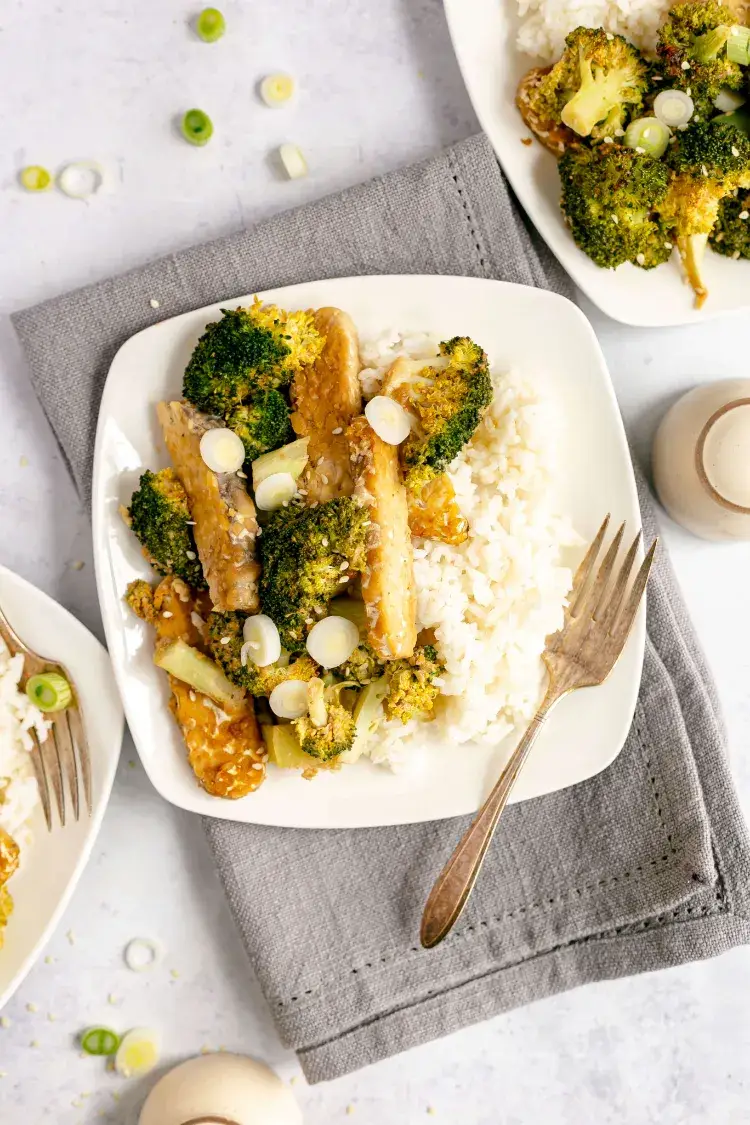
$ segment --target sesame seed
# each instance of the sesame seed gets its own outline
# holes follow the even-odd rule
[[[345,584],[349,581],[349,577],[345,573],[339,580],[339,584]]]
[[[609,144],[613,144],[614,142],[613,138],[612,137],[606,136],[604,139],[604,143]]]
[[[665,249],[670,250],[670,251],[674,248],[672,243],[667,241],[664,244]]]
[[[345,560],[340,564],[339,569],[341,571],[350,569],[349,568],[349,564],[348,560]]]
[[[739,250],[735,250],[732,255],[732,259],[737,260],[738,260],[740,256],[740,252]]]
[[[329,543],[329,541],[327,537],[323,537],[321,541],[323,547],[328,547]]]
[[[187,558],[192,561],[196,559],[197,557],[196,553],[188,549],[185,553]]]
[[[747,220],[750,214],[747,210],[743,210],[739,215],[739,219],[745,221],[743,220]]]
[[[611,219],[612,217],[612,221],[616,224],[620,222],[617,215],[616,214],[612,214]]]
[[[162,615],[164,619],[169,619],[173,617],[173,613],[170,611],[164,611]]]
[[[638,265],[643,266],[645,263],[645,256],[642,252],[636,255],[636,261]]]
[[[343,433],[343,427],[338,427],[332,430],[332,435],[338,435],[342,433]]]
[[[191,702],[195,702],[196,698],[196,694],[192,689],[189,693],[189,698]]]
[[[690,68],[690,63],[686,60],[681,64],[681,68],[685,71],[689,70]]]
[[[160,301],[156,299],[152,298],[149,302],[151,308],[155,309],[160,307]]]
[[[636,153],[641,154],[645,154],[645,149],[641,146],[636,146],[635,151]]]
[[[262,763],[256,762],[254,763],[253,763],[251,769],[259,771],[263,769],[263,767]]]
[[[623,129],[619,127],[615,129],[615,136],[621,137],[625,135],[625,130],[623,130]]]
[[[719,242],[723,241],[725,236],[723,232],[720,232],[720,233],[716,235],[716,241]]]
[[[686,88],[686,92],[687,96],[691,96],[691,87]]]
[[[651,79],[655,82],[660,82],[662,81],[662,77],[660,76],[653,76],[653,79]]]
[[[702,119],[701,118],[699,114],[694,114],[692,119],[694,122],[698,122]]]
[[[731,150],[732,154],[735,158],[739,156],[739,151],[736,146],[732,146]]]
[[[678,125],[677,128],[679,131],[683,131],[687,130],[688,126],[686,122],[682,124]]]
[[[230,643],[231,638],[227,636],[220,639],[220,644],[225,645]]]
[[[29,1002],[26,1006],[26,1010],[31,1013],[35,1013],[39,1011],[37,1004]]]
[[[701,167],[702,175],[705,177],[709,176],[708,175],[708,171],[705,165],[702,165]]]
[[[608,41],[613,41],[614,37],[615,36],[611,33],[609,32],[605,34]]]

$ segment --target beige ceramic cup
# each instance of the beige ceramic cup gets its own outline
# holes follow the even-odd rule
[[[715,541],[750,540],[750,380],[728,379],[695,388],[675,403],[662,420],[655,438],[652,457],[654,481],[660,500],[671,517],[701,538]]]

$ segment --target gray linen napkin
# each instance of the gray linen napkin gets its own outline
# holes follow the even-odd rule
[[[611,768],[581,785],[507,810],[473,899],[453,934],[433,952],[420,950],[417,937],[421,909],[432,882],[466,825],[465,819],[390,828],[323,832],[277,829],[207,819],[206,828],[235,918],[283,1039],[297,1051],[309,1081],[330,1079],[502,1011],[580,984],[709,957],[750,939],[750,849],[725,757],[724,734],[714,689],[662,549],[650,585],[646,658],[636,717],[625,747]],[[570,284],[515,206],[487,141],[477,136],[436,158],[212,243],[19,313],[13,320],[30,362],[31,378],[83,496],[89,498],[94,432],[102,388],[114,353],[131,334],[160,319],[242,293],[319,278],[385,272],[462,274],[498,278],[570,292]],[[646,538],[655,534],[652,502],[642,481],[640,492]],[[148,305],[155,294],[162,303],[157,314]]]

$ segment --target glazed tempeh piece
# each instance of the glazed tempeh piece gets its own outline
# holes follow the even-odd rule
[[[351,495],[354,484],[351,473],[351,465],[345,431],[350,421],[360,413],[362,406],[359,373],[361,367],[356,327],[347,313],[335,308],[321,308],[315,314],[315,327],[325,339],[323,351],[313,366],[301,369],[294,378],[291,391],[294,408],[291,424],[299,437],[309,436],[308,454],[310,463],[299,482],[308,504],[325,501],[335,497]]]
[[[256,611],[258,607],[257,584],[261,566],[255,559],[255,542],[258,531],[255,507],[240,478],[235,474],[217,474],[208,468],[200,455],[200,438],[205,431],[217,424],[184,402],[171,402],[158,404],[157,413],[174,467],[186,491],[193,520],[195,541],[214,607],[221,611],[236,610]]]
[[[354,495],[369,511],[371,521],[367,533],[367,566],[362,578],[362,594],[369,619],[368,641],[382,661],[412,656],[416,641],[416,597],[413,572],[413,555],[409,525],[406,489],[401,478],[397,448],[382,441],[374,432],[363,415],[351,422],[347,432],[356,480]]]

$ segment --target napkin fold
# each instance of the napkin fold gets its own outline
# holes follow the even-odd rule
[[[750,847],[730,775],[716,693],[684,608],[665,550],[660,550],[650,583],[645,663],[635,719],[625,746],[613,765],[587,782],[506,810],[472,901],[447,941],[428,952],[417,944],[420,914],[432,883],[468,822],[467,818],[378,829],[314,831],[258,827],[210,819],[204,824],[231,907],[283,1041],[296,1050],[310,1082],[327,1080],[495,1014],[577,985],[710,957],[750,939]],[[498,278],[572,294],[571,284],[517,207],[485,137],[474,137],[437,157],[255,226],[19,313],[12,319],[28,357],[32,381],[83,498],[90,499],[93,446],[99,402],[111,359],[130,335],[156,321],[238,294],[321,278],[376,273],[443,273]],[[656,534],[652,501],[642,480],[638,483],[646,539]]]

